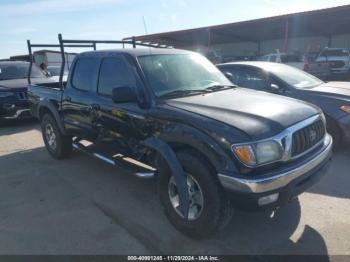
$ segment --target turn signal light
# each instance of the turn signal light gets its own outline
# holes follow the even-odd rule
[[[244,145],[246,146],[240,146],[234,147],[234,151],[237,157],[243,162],[249,165],[255,165],[256,163],[256,161],[254,153],[252,147],[248,145]]]

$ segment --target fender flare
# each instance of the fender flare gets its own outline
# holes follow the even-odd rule
[[[60,117],[57,109],[53,104],[45,100],[41,102],[40,103],[38,107],[38,119],[40,116],[40,111],[44,108],[48,110],[52,115],[56,121],[57,124],[59,128],[61,133],[65,135],[66,135],[66,132]]]
[[[160,138],[173,148],[171,144],[177,144],[191,147],[192,148],[199,152],[205,157],[206,157],[215,170],[219,173],[224,171],[229,170],[233,172],[237,172],[237,168],[234,162],[232,161],[224,150],[215,140],[199,130],[189,127],[185,125],[170,127],[159,135]]]
[[[157,151],[163,158],[167,163],[169,167],[177,185],[178,189],[180,204],[180,210],[183,216],[187,218],[189,209],[189,198],[187,186],[187,175],[184,171],[181,164],[179,162],[175,153],[167,143],[160,139],[156,137],[150,137],[143,141],[144,145]]]

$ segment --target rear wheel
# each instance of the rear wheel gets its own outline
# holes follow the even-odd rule
[[[59,129],[55,120],[51,114],[45,114],[42,119],[41,124],[42,134],[45,145],[47,149],[52,156],[57,159],[61,159],[69,156],[72,151],[72,137],[63,135]]]
[[[224,227],[229,222],[232,215],[232,209],[230,204],[225,196],[222,188],[211,167],[202,158],[191,151],[182,151],[177,154],[178,159],[182,165],[184,170],[187,174],[187,188],[189,196],[189,210],[187,218],[180,211],[180,203],[177,185],[174,178],[171,174],[169,169],[164,162],[159,169],[158,180],[158,193],[166,215],[170,221],[178,230],[191,237],[196,238],[208,237]]]

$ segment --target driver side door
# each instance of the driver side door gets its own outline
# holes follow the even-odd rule
[[[99,108],[99,112],[94,122],[95,127],[99,134],[98,139],[101,140],[117,140],[128,143],[131,142],[137,142],[144,139],[147,134],[146,110],[141,107],[137,101],[119,103],[115,103],[112,98],[113,89],[117,87],[123,87],[127,86],[131,88],[138,94],[143,87],[138,78],[136,71],[125,56],[120,54],[103,58],[101,62],[99,77],[98,82],[95,99],[94,99]]]

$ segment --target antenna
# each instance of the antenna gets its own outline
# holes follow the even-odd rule
[[[148,33],[146,21],[144,16],[142,16],[143,23],[146,36],[147,34],[148,36]],[[152,52],[151,47],[149,47],[149,54],[153,53]]]
[[[143,23],[146,36],[147,35],[148,35],[147,25],[146,24],[145,18],[146,17],[142,16]]]

